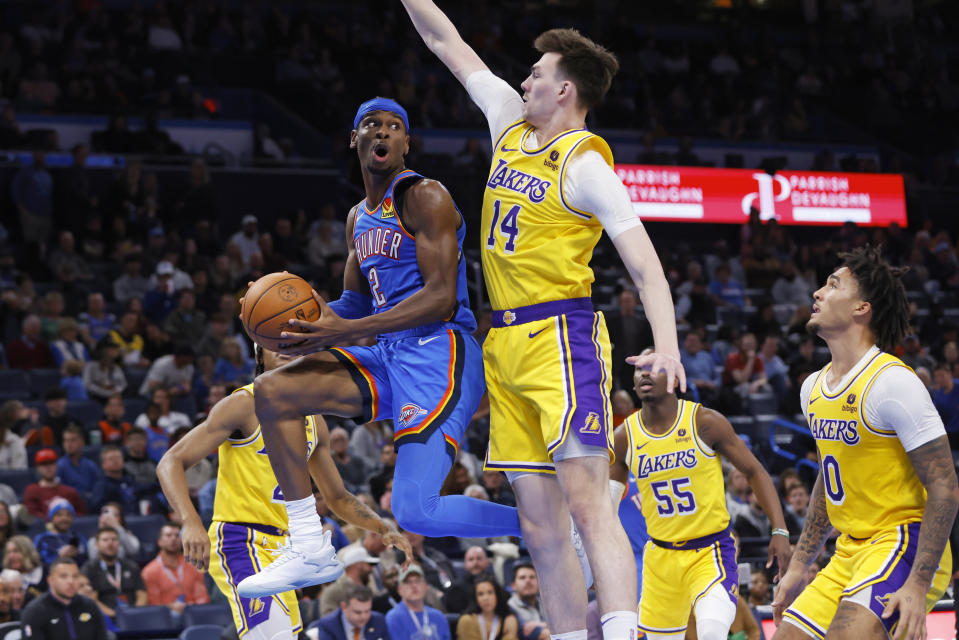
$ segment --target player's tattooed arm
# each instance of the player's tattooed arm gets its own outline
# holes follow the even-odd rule
[[[959,507],[959,488],[948,438],[944,435],[907,453],[916,473],[927,492],[927,499],[921,525],[917,551],[910,578],[916,581],[927,591],[930,586],[938,568]]]
[[[822,472],[820,470],[811,493],[806,517],[799,541],[796,546],[792,558],[792,563],[804,568],[811,564],[820,554],[824,544],[833,529],[827,511]]]

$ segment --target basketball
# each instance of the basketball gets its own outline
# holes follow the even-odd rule
[[[299,345],[302,341],[281,337],[282,332],[292,330],[287,321],[294,319],[305,321],[316,321],[320,315],[319,306],[313,297],[311,285],[301,277],[290,273],[271,273],[260,278],[251,286],[244,297],[241,312],[241,319],[248,336],[263,348],[276,352],[281,352]]]

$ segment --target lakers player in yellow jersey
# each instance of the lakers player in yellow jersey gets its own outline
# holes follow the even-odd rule
[[[652,373],[649,369],[637,368],[634,376],[635,390],[642,402],[642,410],[631,415],[615,432],[615,461],[610,470],[612,494],[622,493],[630,470],[635,477],[649,537],[643,556],[643,583],[639,601],[639,627],[652,640],[682,640],[691,609],[695,614],[699,640],[725,640],[736,613],[738,581],[735,547],[730,528],[730,517],[726,505],[721,454],[746,476],[772,526],[767,567],[771,567],[775,557],[782,572],[789,563],[790,547],[779,498],[770,476],[720,413],[694,402],[682,400],[667,390],[666,375]]]
[[[266,598],[243,598],[237,592],[237,583],[272,562],[277,550],[285,544],[288,525],[284,499],[270,465],[254,410],[253,384],[240,388],[216,404],[205,421],[193,429],[162,457],[157,471],[165,496],[183,523],[182,542],[186,560],[201,570],[207,569],[230,604],[238,634],[247,640],[292,640],[302,627],[295,591],[288,591]],[[411,558],[412,552],[407,539],[346,490],[330,455],[326,422],[319,416],[310,416],[304,419],[310,473],[331,510],[351,524],[382,534],[387,544],[398,546]],[[219,463],[213,518],[209,531],[205,530],[189,495],[184,471],[217,448]],[[257,348],[258,373],[275,368],[292,358]]]
[[[588,263],[603,229],[610,236],[638,289],[653,331],[657,352],[640,361],[666,373],[670,390],[677,382],[684,388],[670,291],[658,257],[613,167],[609,145],[585,128],[586,113],[604,97],[619,66],[614,54],[571,29],[554,29],[541,34],[533,44],[542,54],[521,86],[522,96],[488,69],[431,0],[402,0],[423,41],[455,75],[487,118],[495,152],[483,202],[482,249],[484,274],[493,311],[493,326],[483,346],[490,405],[491,440],[485,467],[506,471],[515,491],[523,535],[540,577],[544,609],[552,634],[571,640],[586,638],[586,584],[579,578],[573,544],[568,540],[570,514],[579,531],[595,580],[605,639],[628,638],[635,630],[635,573],[629,543],[608,497],[609,450],[612,446],[610,392],[610,344],[603,316],[594,312],[590,300],[592,273]]]
[[[944,592],[952,566],[948,539],[959,504],[959,490],[950,447],[941,420],[919,378],[889,351],[901,342],[908,328],[909,308],[899,269],[889,267],[877,248],[865,247],[840,255],[843,265],[829,276],[825,285],[814,293],[813,311],[806,328],[824,339],[831,353],[831,363],[806,379],[801,390],[801,403],[818,449],[821,466],[811,497],[804,526],[789,568],[776,590],[773,607],[779,625],[774,640],[799,640],[806,637],[838,639],[926,638],[925,614]],[[834,526],[840,533],[832,559],[806,587],[803,577],[808,565],[816,559]]]

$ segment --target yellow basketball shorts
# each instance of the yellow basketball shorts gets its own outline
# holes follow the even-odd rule
[[[238,595],[236,587],[244,578],[257,572],[272,562],[274,557],[270,551],[285,543],[286,539],[279,530],[269,526],[243,523],[214,522],[209,527],[209,536],[212,544],[209,571],[217,586],[229,601],[238,635],[242,638],[246,633],[269,618],[271,606],[279,606],[290,617],[294,638],[302,627],[298,603],[295,592],[289,591],[266,598],[245,598]]]
[[[920,525],[918,521],[882,531],[866,539],[856,539],[844,534],[837,540],[836,553],[828,564],[802,592],[784,614],[784,619],[800,628],[813,638],[824,638],[841,600],[846,599],[861,604],[873,612],[891,636],[899,619],[898,610],[886,620],[881,617],[889,596],[903,586],[911,571],[918,545]],[[928,613],[945,591],[950,579],[952,555],[948,544],[925,601]]]
[[[483,345],[487,386],[490,400],[490,444],[485,465],[489,469],[509,471],[555,473],[553,453],[573,437],[586,447],[604,447],[612,453],[612,414],[609,396],[611,388],[610,343],[602,313],[593,313],[591,302],[588,298],[549,302],[493,314],[493,325]]]
[[[666,548],[655,543],[651,540],[646,543],[643,556],[643,574],[639,605],[639,628],[646,633],[669,634],[685,631],[692,610],[702,597],[714,589],[721,589],[735,606],[738,595],[738,577],[734,540],[727,529],[715,534],[698,539],[693,548]]]

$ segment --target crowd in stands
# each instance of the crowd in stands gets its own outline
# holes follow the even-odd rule
[[[595,110],[593,126],[644,131],[650,145],[639,160],[650,163],[698,164],[689,137],[762,141],[877,140],[907,152],[887,157],[885,171],[911,170],[940,185],[955,177],[956,165],[945,151],[956,147],[953,120],[959,107],[957,56],[947,43],[958,16],[950,3],[925,3],[900,16],[855,2],[798,5],[783,13],[736,4],[736,9],[697,10],[678,25],[672,7],[640,7],[634,3],[608,2],[585,11],[574,3],[524,2],[520,20],[500,20],[500,16],[516,10],[510,3],[465,3],[448,9],[466,39],[490,65],[515,85],[526,75],[534,34],[553,26],[576,25],[620,55],[621,70],[604,105]],[[204,7],[188,2],[166,2],[147,9],[136,5],[113,9],[92,3],[86,11],[61,4],[3,5],[0,14],[0,84],[0,147],[31,146],[16,124],[16,112],[102,113],[106,104],[116,113],[91,142],[96,152],[156,154],[182,152],[157,125],[157,117],[215,118],[217,105],[203,92],[224,77],[277,95],[322,133],[339,135],[354,106],[374,92],[405,103],[417,127],[483,128],[482,118],[460,86],[423,47],[398,7],[380,3],[329,2],[302,6],[246,4],[241,7]],[[289,139],[274,140],[266,123],[257,124],[255,156],[280,159],[296,154]],[[666,156],[651,144],[665,135],[683,140],[678,154]],[[125,116],[147,115],[143,129],[131,132]],[[830,169],[837,161],[826,153],[817,160],[818,169]],[[361,18],[371,12],[383,16],[374,30]],[[925,154],[921,164],[908,154]]]

